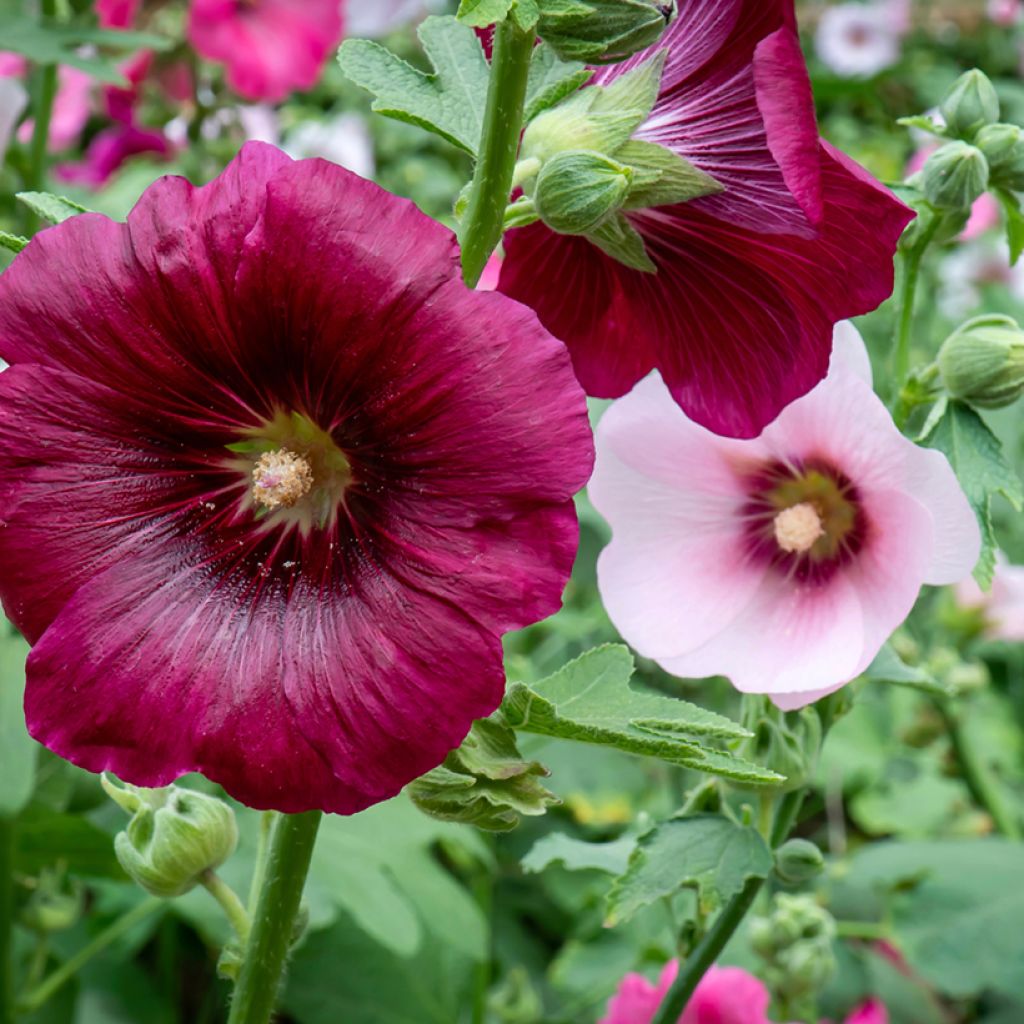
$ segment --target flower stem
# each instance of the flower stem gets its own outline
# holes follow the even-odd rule
[[[511,193],[524,109],[528,75],[534,42],[534,31],[522,31],[510,16],[495,29],[492,65],[478,158],[460,235],[464,281],[471,287],[475,286],[502,235],[505,210]]]
[[[894,344],[894,359],[895,385],[898,393],[909,374],[911,366],[911,344],[916,295],[923,258],[942,222],[942,215],[934,212],[911,246],[900,249],[898,254],[899,282],[897,290],[897,317]]]
[[[222,908],[228,920],[243,946],[248,942],[251,926],[249,915],[241,900],[232,888],[226,883],[212,870],[208,870],[201,876],[201,883]]]
[[[14,848],[15,836],[13,822],[0,817],[0,1024],[12,1024],[14,1011],[13,982],[14,878]]]
[[[966,736],[960,717],[945,700],[937,700],[937,704],[944,721],[951,744],[966,785],[973,798],[990,816],[998,832],[1009,839],[1021,840],[1024,836],[1019,815],[1008,806],[998,783],[987,766],[977,755]]]
[[[34,1012],[41,1007],[80,970],[92,959],[152,914],[165,905],[165,901],[154,897],[146,900],[116,920],[87,945],[66,961],[36,988],[18,1002],[18,1011],[25,1014]]]
[[[269,840],[263,884],[256,905],[250,937],[244,951],[243,961],[232,1002],[228,1024],[269,1024],[275,1009],[287,959],[294,940],[294,929],[322,815],[318,812],[278,816]]]

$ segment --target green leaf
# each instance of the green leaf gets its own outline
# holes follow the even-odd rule
[[[679,699],[633,689],[629,684],[634,668],[632,655],[623,645],[605,645],[582,655],[545,680],[529,685],[519,682],[511,685],[501,709],[508,724],[517,730],[610,746],[630,753],[653,756],[702,771],[764,782],[780,780],[780,776],[706,745],[709,739],[741,739],[749,735],[743,727],[726,718]]]
[[[29,645],[8,626],[0,621],[0,718],[0,818],[14,818],[31,799],[35,780],[36,746],[26,730],[23,708],[23,697],[25,682],[25,662],[29,649]]]
[[[638,140],[629,140],[615,154],[616,160],[635,169],[653,171],[654,176],[646,180],[637,177],[623,205],[623,209],[641,209],[684,202],[723,191],[723,187],[714,178],[695,167],[682,157],[663,146]]]
[[[511,12],[512,18],[521,31],[528,32],[535,29],[540,17],[540,9],[538,5],[538,0],[515,0]]]
[[[456,16],[459,21],[472,27],[485,28],[491,25],[505,20],[515,0],[461,0]]]
[[[644,240],[621,211],[606,221],[595,230],[586,235],[588,241],[619,262],[632,269],[646,273],[657,273],[657,267],[647,253]]]
[[[42,219],[51,224],[56,225],[74,216],[84,213],[90,212],[87,208],[67,198],[44,192],[18,192],[15,197]]]
[[[1010,253],[1010,265],[1015,267],[1024,249],[1024,216],[1018,196],[1009,190],[998,188],[992,189],[1004,210],[1006,235]]]
[[[8,250],[16,254],[22,251],[29,244],[29,239],[0,230],[0,247]]]
[[[625,873],[617,879],[608,897],[607,924],[613,925],[629,919],[642,908],[687,888],[696,889],[701,906],[709,911],[717,908],[741,890],[749,878],[766,878],[774,865],[772,854],[761,835],[754,828],[738,825],[723,816],[698,815],[691,817],[670,819],[640,838]]]
[[[636,839],[630,835],[610,842],[598,843],[589,842],[560,833],[550,833],[536,842],[520,863],[524,872],[539,873],[554,864],[560,864],[569,871],[596,870],[619,876],[627,869],[629,858],[636,845]]]
[[[910,128],[916,128],[922,131],[941,137],[945,137],[946,131],[944,127],[936,123],[929,117],[925,115],[913,115],[897,119],[897,124]]]
[[[990,585],[994,571],[997,545],[991,514],[992,497],[1001,493],[1019,512],[1024,504],[1024,486],[1004,455],[1001,443],[975,411],[960,401],[950,400],[937,406],[925,429],[924,444],[941,451],[946,455],[977,517],[981,529],[983,545],[980,560],[974,571],[975,578],[984,589]]]
[[[125,875],[116,858],[112,837],[82,817],[52,811],[40,807],[32,806],[20,815],[15,833],[15,863],[18,871],[27,875],[37,874],[47,867],[62,863],[70,873],[90,877],[125,879]]]
[[[443,821],[459,821],[490,831],[507,831],[518,825],[521,817],[543,815],[548,807],[560,801],[536,780],[549,774],[541,763],[523,760],[516,746],[515,735],[498,713],[490,718],[477,721],[459,748],[449,754],[442,765],[407,786],[407,793],[420,810]]]
[[[432,75],[419,71],[377,43],[365,40],[345,40],[339,52],[339,62],[344,73],[355,83],[376,96],[372,109],[386,116],[413,124],[438,135],[472,155],[476,153],[481,136],[490,68],[479,39],[472,28],[450,17],[428,17],[419,27],[418,34],[424,50],[434,69]]]
[[[524,116],[525,122],[529,122],[541,112],[554,106],[577,90],[589,80],[593,72],[582,63],[561,61],[548,45],[542,44],[534,49],[529,70]]]
[[[907,665],[900,657],[891,644],[886,642],[864,673],[865,678],[873,682],[888,683],[909,687],[937,696],[948,697],[953,691],[924,669]]]

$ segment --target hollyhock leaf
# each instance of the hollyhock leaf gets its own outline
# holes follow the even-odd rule
[[[658,269],[647,253],[643,238],[631,224],[624,214],[618,213],[586,236],[587,240],[626,267],[646,273],[656,274]]]
[[[588,842],[562,833],[551,833],[538,840],[521,860],[521,868],[528,873],[539,873],[552,865],[560,865],[569,871],[596,870],[619,876],[626,871],[630,856],[636,846],[636,838],[629,836],[603,843]]]
[[[1024,485],[1004,454],[1001,443],[975,411],[962,402],[951,400],[944,404],[937,417],[932,417],[926,425],[922,443],[945,453],[977,517],[982,534],[983,545],[980,559],[974,571],[974,577],[984,589],[990,585],[995,568],[995,553],[998,547],[991,514],[991,503],[994,496],[1001,493],[1018,511],[1024,506]]]
[[[540,16],[540,11],[536,0],[514,0],[514,5],[511,10],[511,18],[522,31],[527,32],[535,29]]]
[[[23,250],[29,243],[29,239],[0,230],[0,247],[1,247],[16,254]]]
[[[623,209],[640,209],[683,202],[722,191],[723,187],[709,175],[693,166],[690,162],[672,151],[660,145],[639,140],[630,140],[616,151],[615,160],[634,168],[653,171],[658,174],[652,181],[644,181],[638,176],[623,205]]]
[[[907,687],[938,696],[947,697],[954,692],[952,688],[942,683],[931,674],[922,668],[908,665],[901,659],[891,643],[885,643],[864,673],[865,678],[873,682],[889,683]]]
[[[69,199],[46,192],[21,192],[16,194],[16,198],[42,219],[53,225],[58,224],[74,216],[90,212],[87,208]]]
[[[479,28],[485,28],[491,25],[505,20],[515,0],[461,0],[455,17],[462,23]]]
[[[126,877],[116,857],[111,836],[84,818],[50,810],[33,805],[19,815],[15,851],[15,865],[20,874],[34,875],[60,861],[65,863],[70,873],[87,877],[116,879],[123,882]]]
[[[0,778],[4,779],[0,791],[0,819],[12,818],[18,814],[32,796],[36,773],[36,746],[26,730],[23,703],[25,680],[25,660],[28,650],[27,643],[7,625],[0,623]]]
[[[1010,253],[1010,265],[1015,267],[1024,249],[1024,211],[1022,211],[1020,200],[1016,194],[1006,189],[996,187],[993,191],[1000,203],[1004,212],[1006,235]]]
[[[437,134],[472,155],[476,154],[481,134],[490,70],[481,42],[473,29],[451,17],[433,17],[426,18],[418,30],[418,37],[434,70],[431,75],[417,70],[379,44],[365,40],[345,40],[339,51],[339,61],[343,71],[353,82],[375,95],[373,110],[386,116],[407,122]]]
[[[926,115],[912,115],[897,119],[897,124],[910,128],[915,128],[933,135],[940,137],[945,137],[946,133],[944,126],[940,125]]]
[[[736,824],[727,818],[715,815],[697,815],[692,817],[670,819],[640,838],[631,856],[626,872],[616,880],[608,897],[606,924],[615,925],[627,920],[642,908],[687,888],[696,888],[702,908],[713,911],[737,893],[750,878],[766,878],[774,866],[772,854],[761,835],[753,828]]]
[[[573,93],[588,81],[593,72],[582,63],[562,61],[547,44],[541,43],[533,52],[528,79],[524,113],[524,119],[527,123],[542,112],[554,106]]]

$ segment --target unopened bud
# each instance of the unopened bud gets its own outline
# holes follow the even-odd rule
[[[929,202],[941,210],[969,210],[972,205],[987,188],[989,181],[989,168],[984,154],[977,147],[961,141],[954,141],[943,146],[931,155],[923,168],[921,182],[924,193]]]
[[[1000,106],[996,92],[989,78],[981,70],[973,69],[960,76],[947,93],[939,106],[949,133],[970,140],[983,125],[995,123],[999,118]]]
[[[940,349],[937,361],[945,387],[952,396],[982,408],[1002,408],[1016,401],[1024,391],[1024,333],[1014,320],[1006,316],[992,314],[975,318],[964,324],[948,337]]]
[[[232,854],[237,846],[238,834],[234,813],[226,803],[212,796],[171,786],[161,790],[144,790],[131,786],[118,788],[104,776],[104,787],[114,800],[133,815],[126,829],[115,837],[115,853],[125,872],[146,891],[160,898],[169,899],[182,895],[196,886],[204,873],[220,867]]]
[[[654,44],[666,29],[674,14],[674,3],[668,0],[556,0],[540,0],[540,18],[537,31],[539,35],[561,59],[593,64],[616,63]]]
[[[825,864],[823,855],[817,845],[804,839],[797,838],[787,841],[776,853],[776,872],[782,881],[793,885],[802,884],[816,877],[823,871]]]
[[[976,135],[975,144],[984,154],[989,164],[991,183],[1014,190],[1024,190],[1024,132],[1017,125],[1001,124],[984,125]]]
[[[60,871],[44,871],[39,878],[37,887],[32,893],[20,914],[21,923],[27,928],[41,934],[49,934],[70,929],[78,922],[84,907],[84,897],[80,884],[70,881]]]
[[[625,199],[633,179],[633,171],[615,160],[592,151],[576,150],[560,153],[548,160],[538,176],[534,198],[537,213],[551,229],[561,234],[582,235],[594,229],[610,214],[618,210]]]

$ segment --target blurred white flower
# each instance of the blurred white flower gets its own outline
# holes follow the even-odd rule
[[[346,168],[365,178],[372,178],[376,167],[372,137],[365,119],[356,113],[344,113],[326,121],[310,121],[300,124],[288,134],[283,149],[294,158],[322,157]]]
[[[235,106],[221,109],[204,119],[200,131],[203,140],[211,141],[223,136],[236,126],[240,127],[245,141],[259,141],[277,145],[280,139],[280,126],[277,111],[272,106],[264,104],[240,104]],[[173,145],[183,147],[188,145],[189,118],[182,114],[169,121],[164,128],[164,134]]]
[[[444,0],[347,0],[344,11],[345,15],[345,37],[370,38],[382,36],[414,20],[420,19],[433,11],[442,9]]]
[[[845,3],[826,9],[820,19],[815,38],[815,46],[818,57],[831,71],[842,77],[870,77],[896,63],[900,57],[902,37],[909,28],[908,4],[903,0],[879,0],[873,3]]]
[[[981,299],[981,290],[985,285],[998,284],[1004,286],[1015,299],[1024,302],[1024,261],[1019,262],[1016,267],[1009,266],[1009,251],[1005,240],[981,236],[957,246],[940,264],[938,270],[940,285],[938,292],[938,305],[943,314],[953,320],[962,319],[976,309]]]

